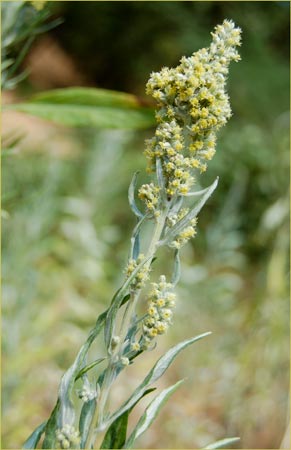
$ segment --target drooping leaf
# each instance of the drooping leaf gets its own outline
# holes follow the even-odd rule
[[[34,115],[41,118],[53,121],[61,125],[79,127],[91,127],[121,129],[137,129],[150,127],[155,123],[154,110],[148,107],[144,107],[138,99],[134,96],[129,94],[108,90],[92,88],[68,88],[64,89],[54,90],[34,96],[29,102],[16,104],[7,106],[6,109],[11,109]]]
[[[126,440],[127,433],[128,417],[132,410],[140,399],[139,400],[114,421],[108,429],[101,445],[100,449],[114,449],[123,448]],[[155,388],[151,388],[144,392],[143,397],[155,390]]]
[[[141,212],[137,206],[135,200],[135,190],[137,182],[137,177],[139,172],[138,171],[134,173],[133,177],[129,186],[128,192],[128,196],[129,204],[133,212],[137,217],[142,218],[144,217],[144,214],[142,213]]]
[[[168,231],[163,239],[160,243],[160,245],[168,244],[188,225],[190,221],[196,217],[206,202],[212,194],[216,188],[218,183],[218,176],[215,181],[206,189],[204,194],[194,207],[180,220]]]
[[[182,342],[173,347],[166,352],[157,362],[139,386],[135,390],[129,398],[108,420],[107,425],[111,423],[115,420],[140,399],[143,395],[145,391],[149,386],[160,378],[179,353],[188,346],[201,339],[211,334],[211,332],[207,332],[190,339]]]
[[[84,404],[81,411],[80,415],[79,424],[79,428],[81,440],[80,443],[80,448],[83,449],[85,448],[87,438],[91,423],[95,411],[96,405],[96,401],[97,400],[93,399],[85,403]]]
[[[35,449],[41,437],[44,432],[47,422],[45,421],[36,428],[28,438],[25,442],[22,447],[24,449]]]
[[[212,444],[209,445],[204,448],[206,450],[211,450],[216,449],[223,448],[239,441],[241,439],[238,437],[234,437],[232,438],[227,438],[217,441]]]
[[[185,380],[180,380],[175,384],[170,387],[165,389],[155,397],[153,401],[149,405],[146,409],[144,413],[141,417],[129,438],[126,442],[123,448],[131,448],[135,441],[140,435],[146,431],[155,419],[163,405],[181,384]]]

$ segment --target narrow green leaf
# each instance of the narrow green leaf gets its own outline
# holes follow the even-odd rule
[[[6,109],[11,109],[34,115],[44,119],[51,120],[61,125],[78,127],[89,126],[102,128],[131,129],[147,128],[155,124],[154,109],[143,106],[139,99],[133,95],[125,93],[108,90],[92,88],[67,88],[65,89],[54,90],[39,94],[31,98],[29,102],[11,105],[7,105]]]
[[[28,438],[25,442],[22,447],[24,449],[35,449],[41,437],[44,432],[47,422],[44,422],[38,426]]]
[[[125,444],[127,431],[128,419],[129,415],[133,409],[140,399],[138,399],[137,402],[128,409],[120,416],[114,421],[108,429],[100,448],[101,449],[108,449],[123,448],[124,444]],[[155,390],[157,388],[152,388],[144,391],[143,397]]]
[[[81,410],[79,424],[79,429],[81,438],[80,445],[80,449],[84,449],[92,419],[95,411],[96,405],[96,401],[97,400],[93,399],[84,404]]]
[[[238,437],[235,437],[231,438],[227,438],[217,441],[212,444],[209,445],[204,448],[205,450],[209,450],[223,448],[239,441],[241,439]]]
[[[82,368],[77,375],[75,379],[75,381],[76,381],[91,369],[97,365],[99,364],[107,358],[100,358],[96,360]]]
[[[121,415],[141,398],[147,388],[153,383],[160,378],[179,353],[188,346],[201,339],[211,334],[211,332],[207,332],[190,339],[182,342],[173,347],[164,354],[157,362],[142,382],[136,389],[126,402],[109,418],[107,425],[108,425],[118,418]]]
[[[43,442],[42,449],[52,449],[56,448],[56,431],[58,427],[58,419],[60,407],[60,401],[58,400],[51,414],[51,415],[46,424],[45,431],[45,437]]]
[[[138,171],[134,173],[133,177],[129,186],[128,192],[128,196],[129,204],[133,212],[137,217],[142,218],[144,217],[144,214],[142,213],[141,212],[136,205],[135,198],[135,190],[137,182],[137,177],[139,172]]]
[[[134,95],[118,91],[95,88],[81,87],[73,87],[69,88],[65,88],[47,91],[34,95],[30,100],[30,102],[37,103],[47,103],[73,105],[77,104],[81,105],[102,106],[111,106],[135,109],[133,108],[139,109],[142,105],[138,98]]]
[[[160,393],[156,396],[146,409],[144,413],[141,417],[129,438],[125,444],[123,448],[131,448],[137,438],[148,429],[158,414],[161,408],[168,399],[176,390],[183,382],[185,380],[180,380],[175,384],[170,387],[165,389]]]
[[[195,206],[179,221],[171,228],[169,230],[166,234],[164,238],[160,243],[160,245],[168,244],[188,225],[190,220],[194,219],[198,214],[206,202],[212,194],[216,188],[218,184],[218,176],[215,181],[206,189],[204,194]]]

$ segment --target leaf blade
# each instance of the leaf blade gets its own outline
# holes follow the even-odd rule
[[[127,409],[131,407],[143,394],[148,387],[149,386],[160,378],[170,365],[178,354],[185,348],[197,341],[211,334],[211,332],[207,332],[192,338],[184,341],[176,345],[170,349],[159,359],[139,386],[135,390],[129,398],[108,420],[107,425],[113,422],[120,415]]]
[[[189,222],[196,217],[216,188],[218,184],[218,176],[215,180],[207,189],[203,190],[204,194],[195,206],[179,221],[171,228],[169,230],[164,237],[160,243],[160,245],[168,244],[169,243],[187,226]]]
[[[47,422],[45,421],[36,428],[27,439],[24,443],[22,447],[24,449],[35,449],[41,437],[44,432]]]
[[[111,448],[122,448],[125,443],[126,439],[127,427],[128,419],[129,415],[133,409],[140,399],[128,409],[112,423],[108,429],[100,448],[102,449]],[[155,388],[151,388],[144,392],[143,397],[155,390]]]
[[[6,106],[7,110],[15,110],[36,116],[65,126],[82,127],[86,126],[90,127],[117,129],[137,129],[150,127],[155,124],[154,111],[151,107],[144,106],[140,100],[133,95],[121,92],[102,89],[90,88],[64,88],[50,91],[35,95],[27,102]]]
[[[155,397],[151,403],[149,404],[144,413],[141,417],[129,438],[126,442],[123,448],[131,448],[135,440],[142,434],[146,431],[155,419],[163,405],[176,390],[183,382],[185,380],[181,380],[176,383],[168,388],[165,389]]]

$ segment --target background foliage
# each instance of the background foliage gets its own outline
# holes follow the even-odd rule
[[[144,87],[150,72],[166,65],[176,65],[180,57],[208,45],[210,29],[225,17],[233,19],[243,30],[242,61],[231,68],[229,87],[234,117],[220,135],[217,153],[201,183],[205,187],[219,174],[220,180],[218,188],[199,218],[199,233],[193,244],[184,249],[182,259],[183,265],[175,323],[168,334],[160,339],[158,349],[136,364],[136,371],[115,389],[115,402],[119,403],[162,352],[171,345],[190,336],[211,330],[214,334],[188,351],[187,357],[179,359],[162,382],[165,387],[179,378],[187,377],[187,381],[175,394],[152,428],[139,441],[139,448],[198,448],[224,436],[241,435],[240,448],[278,448],[286,426],[289,359],[288,265],[289,107],[289,2],[51,2],[50,7],[53,14],[64,19],[63,24],[38,38],[20,69],[29,68],[30,76],[3,100],[14,101],[44,89],[75,85],[94,86],[134,93],[144,102]],[[134,171],[146,167],[142,153],[144,140],[153,130],[130,131],[63,128],[10,111],[3,114],[4,135],[3,172],[3,240],[2,245],[3,345],[3,448],[18,448],[34,427],[47,417],[54,402],[60,376],[72,361],[95,317],[104,309],[120,282],[128,248],[128,239],[134,220],[127,204],[127,187]],[[169,257],[165,252],[155,264],[167,271]],[[21,140],[13,139],[14,133],[23,135]]]

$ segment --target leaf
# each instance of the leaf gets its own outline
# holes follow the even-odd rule
[[[76,381],[92,368],[94,367],[106,359],[106,358],[102,357],[104,358],[100,358],[87,365],[80,370],[75,379],[75,381]]]
[[[170,365],[178,354],[185,348],[195,342],[211,334],[211,332],[207,332],[190,339],[182,342],[173,347],[169,350],[161,357],[150,371],[143,381],[136,389],[126,402],[120,407],[118,411],[113,414],[109,419],[107,425],[111,423],[115,420],[142,397],[146,389],[153,383],[160,378]]]
[[[58,416],[60,407],[60,403],[59,400],[58,400],[51,414],[51,415],[46,424],[45,431],[45,436],[42,447],[44,449],[52,449],[56,447],[56,430],[58,427]]]
[[[159,394],[153,400],[146,409],[144,413],[141,417],[129,438],[125,444],[123,448],[131,448],[134,442],[140,435],[146,431],[155,419],[159,412],[161,408],[168,399],[183,382],[185,380],[180,380],[175,384],[170,387],[165,389]]]
[[[100,449],[114,449],[123,448],[124,444],[125,444],[127,431],[128,419],[129,415],[134,407],[140,399],[132,406],[132,407],[128,409],[120,416],[113,422],[107,431],[103,441],[101,445]],[[145,391],[143,395],[144,396],[155,390],[155,388],[152,388]]]
[[[136,259],[140,252],[139,251],[139,241],[140,229],[142,225],[147,218],[149,216],[145,215],[139,221],[135,227],[132,234],[131,241],[131,247],[130,254],[133,259]]]
[[[41,118],[53,121],[59,124],[67,126],[84,127],[82,126],[103,128],[122,129],[137,129],[150,127],[155,124],[154,111],[152,108],[142,106],[139,100],[134,96],[129,94],[108,90],[92,88],[69,88],[65,89],[54,90],[34,96],[29,102],[11,105],[7,105],[6,109],[11,109],[34,115]]]
[[[127,410],[112,424],[108,430],[100,447],[100,449],[118,449],[122,448],[124,444],[126,439],[127,429],[128,422],[129,410]]]
[[[24,449],[35,449],[41,437],[44,432],[47,422],[44,422],[38,426],[28,438],[25,442],[22,447]]]
[[[211,444],[204,448],[205,450],[209,450],[223,448],[231,444],[238,442],[241,439],[238,437],[234,437],[232,438],[228,438],[217,441],[212,444]]]
[[[89,430],[96,406],[96,401],[97,400],[93,399],[85,403],[84,404],[81,411],[80,416],[79,425],[80,437],[81,435],[80,447],[81,449],[85,448],[85,446]]]
[[[179,221],[167,232],[164,238],[159,245],[162,245],[170,243],[184,228],[188,225],[190,221],[196,217],[208,199],[212,194],[216,188],[218,183],[218,176],[215,181],[206,189],[204,194],[195,206]]]
[[[73,87],[71,88],[65,88],[47,91],[34,95],[30,101],[36,103],[41,103],[68,104],[73,105],[77,104],[81,105],[102,106],[112,106],[133,109],[138,109],[142,106],[141,103],[136,96],[127,93],[104,89],[83,87]]]
[[[74,409],[71,398],[74,384],[77,376],[84,363],[85,358],[90,346],[101,330],[104,324],[107,313],[107,310],[98,317],[98,318],[94,328],[91,331],[88,338],[81,348],[74,362],[70,368],[66,371],[62,378],[59,389],[60,412],[61,416],[61,423],[64,424],[68,423],[69,424],[73,421],[75,416]]]
[[[144,214],[140,212],[140,211],[136,205],[135,198],[135,190],[137,182],[137,177],[139,172],[138,171],[134,173],[133,177],[129,186],[128,192],[128,196],[129,204],[133,212],[137,217],[142,218],[144,217]]]
[[[181,274],[181,265],[180,261],[179,250],[177,249],[175,250],[174,259],[174,268],[172,277],[171,282],[174,285],[172,286],[176,286],[180,278]]]

